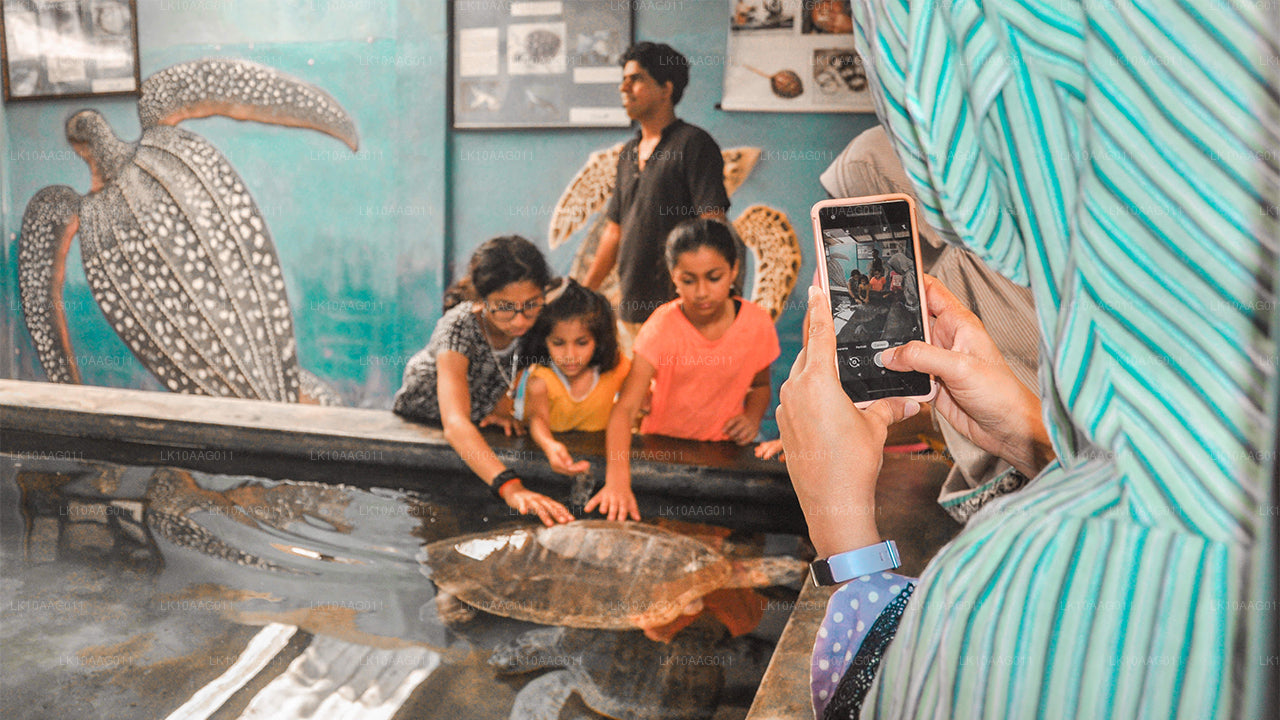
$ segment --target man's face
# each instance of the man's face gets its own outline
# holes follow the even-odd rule
[[[623,68],[623,78],[619,88],[623,107],[629,117],[635,120],[642,120],[650,116],[665,105],[669,104],[673,86],[671,81],[660,85],[637,61],[627,61]]]

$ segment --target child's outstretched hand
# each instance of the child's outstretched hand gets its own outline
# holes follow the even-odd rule
[[[781,439],[780,438],[759,443],[755,449],[755,456],[761,459],[768,459],[776,457],[780,461],[785,462],[785,455]]]
[[[745,414],[739,414],[729,419],[725,424],[722,430],[730,439],[740,445],[745,445],[753,442],[759,431],[760,420],[753,420]]]
[[[641,519],[635,498],[629,487],[624,487],[620,485],[612,485],[606,482],[603,488],[587,502],[584,508],[584,512],[589,512],[598,507],[599,512],[612,521],[624,521],[629,517],[637,522]]]
[[[585,460],[575,462],[565,446],[557,441],[553,441],[543,448],[550,465],[555,472],[567,475],[575,475],[589,471],[590,463]]]

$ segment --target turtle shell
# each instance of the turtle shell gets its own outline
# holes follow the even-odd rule
[[[733,573],[732,563],[706,545],[694,539],[648,525],[597,520],[584,520],[551,527],[526,527],[485,532],[432,543],[420,555],[438,588],[485,612],[541,624],[616,630],[636,628],[640,619],[682,608],[691,599],[723,586]]]

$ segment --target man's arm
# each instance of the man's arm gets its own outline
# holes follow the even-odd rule
[[[601,235],[596,253],[583,284],[590,289],[597,291],[616,263],[621,234],[620,224],[610,220],[606,225]]]

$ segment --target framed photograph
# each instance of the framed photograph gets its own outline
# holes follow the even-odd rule
[[[629,127],[630,121],[621,107],[618,92],[622,74],[618,61],[632,41],[633,25],[632,2],[603,2],[599,0],[457,0],[450,4],[451,121],[454,128]]]
[[[141,84],[138,52],[136,0],[2,0],[0,11],[4,31],[0,38],[0,62],[5,101],[52,98],[139,94]]]

